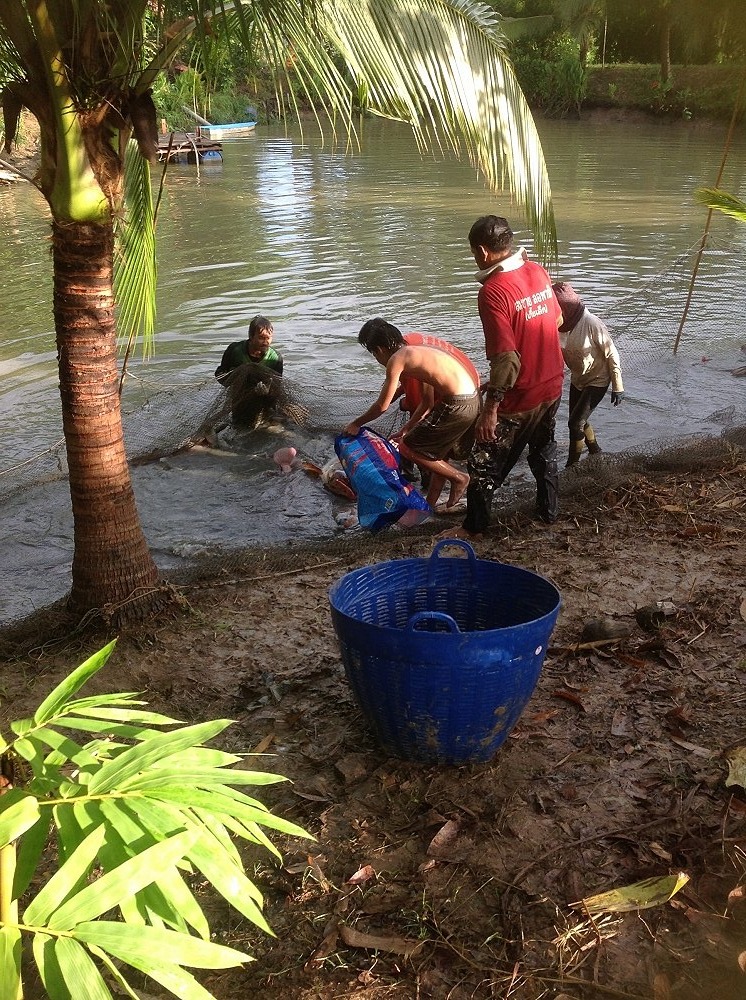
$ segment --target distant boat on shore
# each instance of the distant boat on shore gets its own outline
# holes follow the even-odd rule
[[[233,139],[244,138],[252,134],[257,125],[257,121],[247,121],[247,122],[220,124],[199,124],[196,129],[198,136],[207,141],[220,141]]]

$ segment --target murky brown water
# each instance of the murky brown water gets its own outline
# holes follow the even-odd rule
[[[420,155],[407,129],[381,121],[366,122],[361,152],[344,156],[319,142],[260,126],[250,140],[226,145],[223,164],[173,167],[167,180],[159,224],[160,270],[157,348],[154,360],[134,366],[135,373],[160,385],[172,384],[188,403],[193,387],[211,376],[225,344],[242,336],[251,316],[260,311],[272,318],[288,376],[329,403],[329,433],[300,443],[316,456],[331,449],[331,429],[366,407],[380,384],[380,371],[355,342],[363,321],[380,314],[405,330],[417,329],[448,337],[482,363],[483,347],[466,233],[476,216],[492,211],[509,216],[529,250],[532,243],[509,199],[488,193],[469,165],[449,157]],[[592,309],[607,320],[623,354],[628,395],[622,408],[603,408],[598,427],[607,449],[620,450],[660,438],[701,430],[718,432],[728,407],[743,408],[744,382],[723,371],[744,361],[739,345],[746,342],[746,227],[716,216],[679,354],[670,355],[684,302],[693,248],[700,238],[707,214],[692,199],[696,186],[713,184],[722,157],[724,127],[546,122],[540,125],[554,193],[559,239],[558,277],[572,281]],[[203,457],[191,463],[179,482],[180,503],[173,520],[164,516],[182,460],[136,476],[138,502],[151,544],[166,555],[186,555],[206,545],[324,534],[334,529],[327,499],[300,485],[278,484],[269,456],[277,437],[259,435],[236,466]],[[0,412],[5,430],[0,471],[60,438],[46,216],[42,201],[29,185],[0,188],[0,315],[4,334],[0,342]],[[63,496],[57,514],[32,498],[5,512],[6,564],[26,572],[11,550],[22,539],[45,538],[56,553],[47,552],[64,582],[69,561],[69,520]],[[743,187],[746,142],[741,134],[731,154],[723,185],[735,191]],[[36,577],[47,556],[35,551]],[[236,537],[236,504],[244,517]]]

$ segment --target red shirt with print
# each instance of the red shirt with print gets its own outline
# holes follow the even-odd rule
[[[531,261],[524,261],[519,266],[506,270],[497,270],[487,277],[479,292],[478,309],[484,332],[487,359],[504,352],[517,352],[520,357],[520,371],[515,385],[507,391],[498,408],[504,413],[523,412],[561,397],[564,371],[564,363],[560,345],[557,326],[561,311],[551,286],[551,279],[543,267]]]

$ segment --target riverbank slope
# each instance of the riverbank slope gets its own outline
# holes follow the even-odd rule
[[[184,586],[185,610],[124,634],[97,685],[108,690],[141,690],[151,707],[187,721],[227,716],[236,720],[223,742],[231,751],[263,750],[259,766],[285,774],[293,783],[272,789],[265,801],[315,834],[315,843],[282,840],[282,866],[263,853],[250,861],[277,938],[266,938],[219,906],[214,911],[216,937],[257,955],[250,967],[204,978],[218,1000],[329,1000],[347,997],[471,1000],[509,995],[516,1000],[559,995],[591,1000],[604,996],[692,999],[737,995],[743,981],[738,962],[746,923],[739,887],[746,881],[746,795],[739,785],[726,786],[728,747],[743,741],[743,687],[746,599],[743,587],[743,518],[746,507],[746,453],[736,445],[697,453],[696,469],[665,461],[622,476],[606,489],[565,495],[559,524],[542,529],[520,512],[499,520],[476,554],[529,568],[552,578],[562,593],[563,607],[537,690],[513,733],[491,763],[453,768],[413,764],[390,758],[376,746],[346,682],[326,600],[329,586],[352,567],[431,553],[434,533],[366,539],[344,551],[283,553],[283,561]],[[31,712],[53,684],[110,636],[56,634],[48,619],[1,645],[2,724]],[[592,893],[681,870],[690,880],[671,902],[646,911],[588,917],[570,905]],[[621,637],[595,644],[582,642],[589,619],[611,621]],[[637,612],[661,600],[674,610],[656,622]],[[383,938],[376,949],[348,930]]]

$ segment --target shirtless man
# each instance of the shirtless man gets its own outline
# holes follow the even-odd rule
[[[363,325],[358,340],[386,370],[386,376],[378,399],[358,418],[346,426],[344,433],[355,436],[362,425],[379,417],[385,412],[399,393],[399,382],[402,375],[417,379],[423,386],[422,400],[403,427],[393,438],[398,441],[401,455],[430,472],[431,478],[426,497],[431,507],[435,507],[444,484],[451,483],[447,509],[455,506],[464,494],[469,482],[469,476],[446,461],[462,439],[472,431],[479,415],[480,401],[478,383],[460,361],[445,351],[433,347],[407,345],[399,329],[381,319],[373,319]]]

